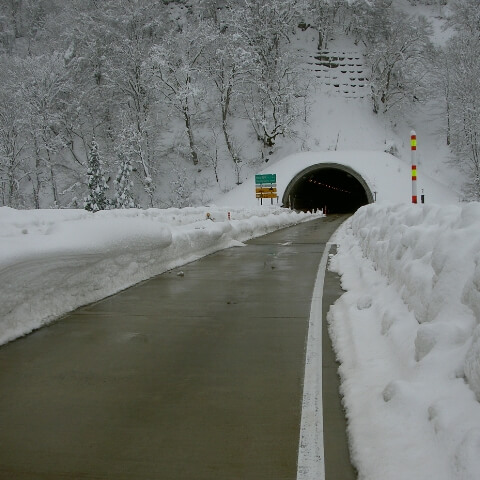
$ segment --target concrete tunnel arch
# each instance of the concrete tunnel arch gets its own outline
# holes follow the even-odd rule
[[[347,166],[335,163],[322,163],[309,166],[294,176],[285,189],[282,199],[283,205],[296,210],[311,211],[326,208],[328,213],[352,213],[362,206],[374,202],[374,196],[366,181],[358,172]]]

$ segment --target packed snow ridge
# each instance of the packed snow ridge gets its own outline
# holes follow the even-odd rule
[[[372,205],[363,207],[340,228],[336,235],[339,253],[331,259],[330,268],[342,275],[342,285],[346,292],[332,308],[328,316],[330,331],[341,367],[342,390],[349,423],[352,457],[362,479],[375,480],[480,479],[480,203],[447,206],[407,205],[386,206]]]
[[[102,211],[94,214],[83,210],[16,210],[6,207],[0,208],[0,281],[2,285],[0,292],[0,345],[27,333],[82,305],[97,301],[139,282],[219,250],[234,246],[241,246],[243,241],[323,215],[299,213],[273,206],[252,209],[205,207],[174,209],[131,209]]]

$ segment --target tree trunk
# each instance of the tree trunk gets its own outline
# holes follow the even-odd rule
[[[15,193],[17,189],[16,186],[17,185],[14,177],[14,173],[12,169],[9,168],[8,175],[8,206],[13,207],[17,206],[14,202],[15,197],[16,197]]]
[[[34,178],[31,177],[34,200],[35,208],[40,210],[40,203],[39,194],[41,186],[40,169],[41,161],[40,156],[40,152],[37,138],[34,133],[35,159],[35,171]]]
[[[450,103],[448,91],[447,89],[446,96],[446,107],[447,127],[447,137],[446,142],[448,147],[451,143],[451,134],[450,115]]]
[[[52,191],[54,202],[55,206],[58,207],[59,203],[58,195],[58,191],[56,183],[55,175],[54,174],[53,168],[54,167],[50,166],[50,172]]]
[[[183,111],[185,121],[186,129],[189,141],[190,152],[192,160],[194,165],[198,165],[198,155],[195,148],[195,144],[194,137],[191,124],[191,120],[190,115],[188,110],[188,106],[184,106]]]
[[[233,160],[234,164],[237,164],[239,160],[230,137],[228,130],[227,122],[229,105],[230,99],[231,87],[228,87],[224,97],[222,100],[222,126],[225,142],[228,150]]]
[[[40,209],[39,193],[38,174],[37,177],[37,183],[36,183],[34,178],[30,175],[28,175],[28,177],[32,184],[32,191],[35,209]]]
[[[322,50],[323,46],[324,39],[323,36],[322,32],[319,29],[318,34],[318,47],[317,47],[319,51]]]

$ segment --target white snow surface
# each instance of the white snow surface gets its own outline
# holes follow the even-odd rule
[[[249,209],[204,207],[177,209],[131,209],[102,211],[94,214],[83,210],[16,210],[6,207],[0,209],[0,345],[30,332],[80,306],[97,301],[139,282],[219,250],[234,246],[241,246],[243,241],[314,218],[319,218],[321,214],[298,213],[273,206]]]
[[[348,430],[353,461],[359,472],[359,479],[474,480],[480,477],[480,203],[448,205],[371,205],[363,207],[335,233],[339,252],[330,260],[330,269],[340,273],[344,293],[331,309],[328,316],[329,329],[340,365],[341,387],[349,424]]]
[[[363,180],[378,203],[385,203],[410,202],[412,193],[411,165],[390,154],[381,151],[343,150],[342,151],[304,152],[293,154],[286,157],[260,172],[262,174],[276,174],[278,196],[281,203],[285,191],[294,178],[310,167],[325,164],[337,168],[345,166],[351,169]],[[424,194],[428,203],[451,204],[458,200],[459,194],[437,180],[432,178],[420,168],[417,183],[418,195]],[[253,176],[242,184],[216,200],[216,205],[254,206],[258,204],[259,200],[255,198],[255,177]]]

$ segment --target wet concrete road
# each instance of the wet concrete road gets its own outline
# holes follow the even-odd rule
[[[297,458],[306,339],[311,296],[319,262],[326,243],[341,221],[332,217],[279,231],[250,242],[247,247],[225,250],[183,267],[184,276],[169,272],[100,302],[83,308],[52,325],[0,348],[0,479],[147,479],[176,480],[295,479]]]

